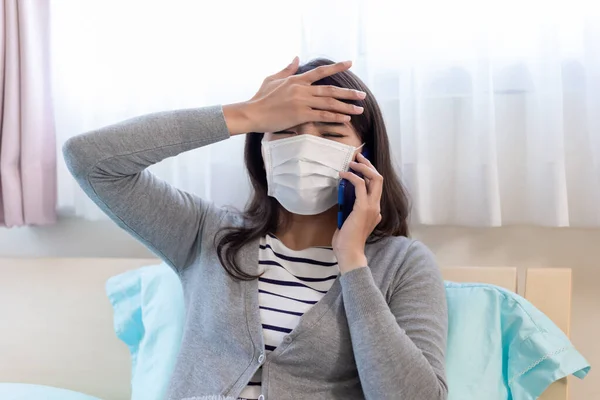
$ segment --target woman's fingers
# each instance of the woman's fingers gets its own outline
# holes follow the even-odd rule
[[[307,122],[325,122],[340,123],[349,122],[352,118],[348,115],[342,114],[324,110],[312,110],[308,112],[306,123]]]
[[[358,161],[365,164],[374,170],[377,171],[375,167],[373,165],[363,154],[359,153],[357,156]]]
[[[366,93],[361,91],[329,85],[315,85],[309,86],[309,90],[312,95],[318,97],[327,97],[339,99],[350,100],[362,100],[366,97]]]
[[[297,55],[290,64],[282,70],[276,73],[267,77],[267,80],[274,80],[283,79],[291,76],[294,75],[297,70],[299,66],[299,59]]]
[[[356,198],[359,201],[364,204],[368,204],[368,198],[366,186],[364,179],[353,173],[349,171],[341,171],[339,174],[341,178],[346,179],[354,185]]]
[[[374,180],[381,176],[378,172],[371,167],[363,163],[356,162],[351,160],[350,164],[350,168],[355,171],[359,172],[364,175],[364,177],[368,179],[369,180]]]
[[[314,109],[320,110],[324,110],[343,114],[352,115],[358,115],[363,113],[363,107],[358,106],[351,104],[345,103],[339,100],[329,97],[313,97],[309,102],[309,106]]]
[[[329,65],[321,66],[309,71],[299,75],[297,75],[297,79],[311,84],[324,78],[349,69],[352,65],[352,61],[345,61]]]
[[[366,181],[368,182],[366,186],[367,186],[368,193],[373,199],[375,201],[379,202],[381,198],[383,185],[383,177],[362,154],[358,154],[357,158],[361,162],[351,162],[350,167],[354,170],[364,175]]]

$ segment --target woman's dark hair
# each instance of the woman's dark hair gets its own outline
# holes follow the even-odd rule
[[[345,101],[364,107],[364,113],[351,116],[351,123],[370,153],[370,159],[374,166],[384,178],[381,206],[382,219],[369,238],[370,243],[389,236],[408,236],[408,225],[409,203],[407,195],[392,165],[388,137],[381,111],[372,93],[356,75],[349,71],[344,71],[315,82],[314,85],[328,85],[359,90],[367,93],[366,99],[358,101]],[[253,189],[253,195],[243,215],[245,222],[244,227],[225,227],[215,239],[219,259],[229,275],[240,280],[251,280],[258,277],[243,270],[236,260],[236,255],[244,245],[277,230],[278,225],[286,222],[281,220],[285,215],[280,212],[280,206],[277,200],[267,195],[268,187],[261,149],[262,133],[248,133],[245,139],[245,162]],[[315,59],[299,67],[297,74],[303,73],[320,66],[334,64],[330,59]]]

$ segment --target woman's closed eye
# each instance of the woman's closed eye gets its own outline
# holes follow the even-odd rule
[[[325,132],[320,135],[327,138],[343,138],[347,136],[347,135],[342,134],[338,133],[329,132]]]
[[[291,131],[279,131],[277,132],[273,132],[274,135],[291,135],[296,134],[295,132]]]
[[[345,138],[348,136],[346,135],[341,133],[331,132],[321,132],[319,135],[324,138],[331,139],[336,139]],[[273,132],[273,135],[281,136],[282,135],[296,135],[299,133],[292,131],[288,130],[285,130],[281,131]]]

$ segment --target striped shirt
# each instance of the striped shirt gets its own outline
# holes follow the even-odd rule
[[[331,287],[339,273],[337,262],[331,247],[313,247],[298,251],[289,249],[273,235],[269,234],[260,241],[258,261],[264,274],[258,278],[259,302],[260,313],[265,347],[265,354],[268,360],[269,355],[298,324],[301,317],[305,313],[324,296]],[[258,400],[261,393],[261,370],[260,368],[240,395],[239,399],[247,399]]]

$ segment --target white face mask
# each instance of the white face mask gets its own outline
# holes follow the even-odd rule
[[[293,137],[271,141],[262,141],[263,154],[268,184],[268,195],[277,199],[282,206],[290,212],[303,215],[313,215],[321,213],[337,204],[337,192],[339,181],[339,172],[348,170],[349,162],[353,160],[354,153],[358,148],[308,134],[302,134]]]

